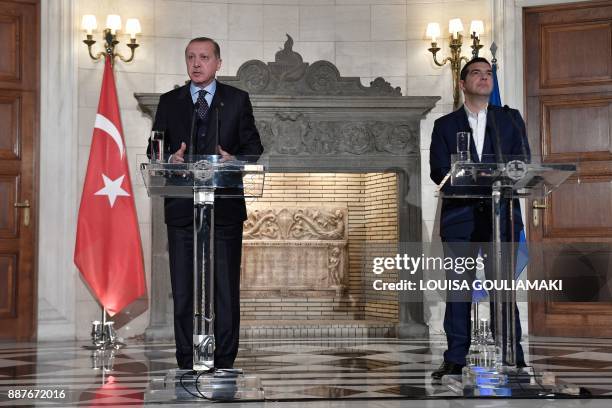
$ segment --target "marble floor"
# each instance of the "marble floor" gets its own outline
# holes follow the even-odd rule
[[[582,386],[592,394],[588,399],[553,400],[473,399],[460,398],[444,385],[431,383],[430,372],[440,364],[445,342],[442,336],[424,340],[370,339],[258,340],[242,341],[236,366],[244,369],[245,373],[258,376],[265,392],[265,401],[236,403],[229,405],[251,407],[351,407],[553,407],[612,407],[612,339],[531,338],[523,343],[528,361],[536,370],[552,372],[558,380]],[[185,406],[207,404],[206,400],[182,403],[175,398],[164,401],[147,397],[152,381],[161,380],[170,369],[175,368],[172,343],[145,344],[132,340],[126,347],[106,355],[86,349],[87,343],[0,343],[0,406]]]

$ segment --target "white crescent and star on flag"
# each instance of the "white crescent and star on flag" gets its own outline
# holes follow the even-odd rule
[[[121,175],[118,179],[113,180],[103,173],[102,176],[104,186],[103,188],[94,193],[94,195],[106,195],[112,208],[118,196],[131,196],[128,192],[121,188],[121,185],[124,179],[125,175]],[[114,123],[104,116],[98,113],[96,117],[94,128],[100,129],[112,138],[119,150],[120,158],[123,159],[124,151],[125,151],[121,135]]]
[[[113,207],[117,197],[120,196],[130,196],[130,194],[126,191],[121,188],[121,185],[125,176],[125,174],[114,180],[111,179],[104,174],[102,174],[103,181],[105,186],[93,195],[106,195],[109,200],[111,208]]]
[[[99,129],[107,133],[113,140],[116,144],[119,150],[121,160],[124,154],[124,147],[122,138],[120,133],[116,126],[107,118],[99,113],[96,116],[94,127]]]

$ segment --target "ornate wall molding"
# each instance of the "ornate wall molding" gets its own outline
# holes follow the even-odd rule
[[[399,155],[413,154],[418,151],[418,124],[404,121],[387,122],[383,121],[362,121],[350,122],[329,120],[325,121],[317,120],[309,120],[304,114],[297,112],[278,112],[269,119],[258,120],[257,125],[264,145],[269,146],[266,154],[297,155],[357,155],[376,154]]]
[[[336,66],[327,61],[320,60],[311,64],[303,62],[302,56],[293,50],[294,40],[287,33],[287,39],[283,48],[275,54],[275,61],[266,63],[259,60],[250,60],[241,65],[235,77],[223,77],[223,82],[245,90],[250,93],[261,95],[291,95],[310,96],[314,95],[359,96],[401,96],[401,91],[399,87],[394,88],[380,76],[370,83],[370,88],[362,85],[359,77],[342,77]]]

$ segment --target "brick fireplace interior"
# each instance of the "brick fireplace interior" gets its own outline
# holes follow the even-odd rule
[[[390,336],[398,319],[398,300],[394,294],[384,294],[374,297],[366,296],[367,289],[364,277],[368,272],[364,251],[368,244],[398,244],[397,177],[394,173],[269,173],[266,178],[263,196],[247,202],[249,217],[245,225],[241,279],[241,316],[244,335],[258,337],[286,337],[296,330],[309,330],[314,335],[330,336],[357,335]],[[302,218],[314,225],[299,224]],[[337,248],[333,254],[329,248]],[[332,269],[333,277],[328,275]]]

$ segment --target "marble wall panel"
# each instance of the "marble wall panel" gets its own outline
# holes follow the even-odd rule
[[[229,16],[229,8],[228,4],[207,4],[193,3],[191,7],[191,37],[199,37],[203,36],[213,38],[216,40],[224,39],[228,39],[229,25],[228,14]]]
[[[229,40],[248,41],[263,41],[263,34],[264,30],[263,25],[263,5],[229,4]]]
[[[402,41],[406,39],[406,5],[376,5],[371,7],[371,39],[374,41]]]

